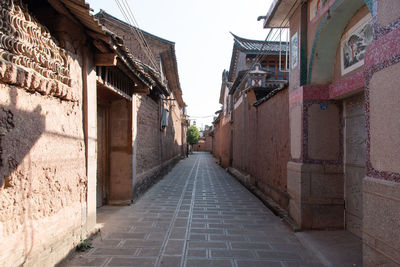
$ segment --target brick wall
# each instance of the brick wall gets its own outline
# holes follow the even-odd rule
[[[148,65],[153,67],[150,61],[144,52],[142,52],[143,50],[129,26],[113,19],[105,17],[100,15],[99,18],[101,23],[105,25],[107,28],[120,37],[124,40],[124,45],[142,62]],[[170,49],[170,44],[169,44],[150,34],[143,33],[144,37],[148,46],[150,47],[153,54],[157,60],[157,63],[159,63],[161,53]]]
[[[240,104],[234,111],[233,136],[233,159],[232,166],[237,169],[251,176],[255,186],[271,197],[283,207],[287,209],[288,201],[286,191],[287,171],[286,166],[289,159],[289,128],[288,105],[288,90],[284,89],[271,98],[257,107],[252,106],[247,99]]]
[[[134,198],[136,198],[144,192],[159,179],[168,172],[169,169],[175,164],[182,154],[182,128],[181,117],[182,111],[180,110],[176,100],[170,101],[164,101],[164,108],[169,110],[168,125],[165,129],[161,130],[161,100],[156,97],[152,97],[145,95],[140,95],[136,97],[137,117],[137,125],[136,171],[134,184]],[[172,93],[170,98],[175,99]]]
[[[178,157],[182,155],[182,119],[182,112],[176,100],[161,101],[159,96],[139,95],[136,99],[137,114],[136,167],[134,195],[138,196],[159,179]],[[123,39],[126,46],[133,54],[137,58],[142,62],[154,68],[128,25],[106,14],[99,13],[98,17],[101,23],[114,33]],[[168,41],[147,33],[143,33],[147,44],[151,50],[159,65],[160,61],[160,54],[167,51],[171,51],[174,44]],[[168,126],[163,130],[160,129],[161,117],[161,104],[169,111]],[[170,87],[171,94],[168,99],[178,99],[174,92]]]
[[[213,153],[215,157],[219,160],[222,167],[226,168],[230,165],[231,153],[231,125],[229,122],[222,125],[223,119],[221,119],[215,129],[214,138],[215,139],[214,144]]]
[[[194,145],[193,146],[194,151],[208,152],[212,152],[212,136],[206,136],[206,137],[200,140],[199,140],[198,144]]]
[[[139,175],[148,170],[160,164],[161,163],[160,130],[160,106],[159,101],[154,100],[148,96],[142,95],[137,98],[137,115],[138,119],[137,126],[137,156],[136,154],[137,167],[136,174]]]

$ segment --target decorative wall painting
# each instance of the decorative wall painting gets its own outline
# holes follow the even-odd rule
[[[291,64],[293,70],[297,65],[298,59],[298,36],[297,31],[291,38]]]
[[[329,0],[313,0],[310,5],[310,21],[315,17],[316,17],[321,10],[328,4]]]
[[[364,63],[364,57],[366,49],[373,40],[373,31],[372,18],[370,14],[362,19],[345,34],[342,38],[340,52],[341,50],[341,71],[342,75],[343,75],[363,65]]]

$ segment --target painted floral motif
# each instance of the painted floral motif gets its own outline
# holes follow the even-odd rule
[[[328,4],[329,0],[315,0],[311,2],[310,7],[310,21],[319,14],[320,11]]]
[[[292,69],[293,69],[297,66],[298,58],[298,36],[297,32],[292,36],[291,41],[291,55]]]
[[[352,28],[347,33],[342,40],[341,47],[341,55],[342,71],[342,75],[347,73],[363,65],[364,61],[364,57],[366,49],[373,39],[373,29],[372,20],[370,14],[361,20]]]

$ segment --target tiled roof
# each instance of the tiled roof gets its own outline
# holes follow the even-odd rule
[[[174,91],[175,95],[180,106],[182,107],[186,106],[182,96],[182,90],[180,84],[175,47],[175,43],[157,36],[149,33],[141,29],[138,29],[145,35],[149,37],[157,40],[167,44],[169,48],[163,52],[160,53],[160,56],[166,57],[164,64],[169,64],[170,68],[165,68],[168,76],[168,69],[172,70],[171,74],[168,79],[170,88]],[[158,81],[162,81],[160,75],[158,71],[145,64],[135,57],[135,53],[138,51],[130,51],[127,47],[127,50],[130,54],[134,60],[136,64],[141,66],[146,71],[150,72],[152,78]],[[94,16],[102,22],[105,18],[109,21],[113,21],[118,24],[127,27],[135,27],[109,14],[103,10],[99,10],[101,11]]]
[[[154,87],[161,84],[159,74],[154,70],[140,62],[127,48],[124,44],[122,39],[102,25],[96,17],[90,13],[90,5],[84,1],[86,0],[59,0],[80,23],[86,28],[88,33],[92,38],[101,40],[108,45],[109,49],[110,49],[117,53],[119,57],[132,73],[147,86]]]
[[[288,82],[286,81],[275,81],[277,82],[273,82],[269,85],[272,90],[265,96],[257,100],[254,104],[252,105],[256,107],[267,101],[280,91],[286,88],[287,88]],[[274,89],[272,89],[273,87]]]
[[[267,41],[267,42],[263,40],[252,40],[239,37],[231,33],[233,35],[235,43],[238,47],[241,50],[247,52],[275,52],[284,51],[288,48],[288,44],[287,42]]]

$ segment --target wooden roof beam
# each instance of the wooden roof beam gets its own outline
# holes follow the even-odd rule
[[[98,66],[116,66],[117,64],[117,54],[115,53],[99,53],[95,54],[95,65]]]

